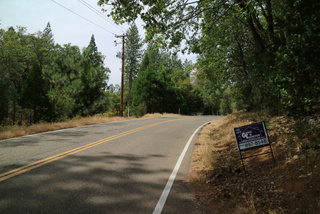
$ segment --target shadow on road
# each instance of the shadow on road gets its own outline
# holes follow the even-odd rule
[[[145,163],[149,161],[159,161],[167,157],[160,155],[153,154],[146,156],[140,156],[129,154],[116,155],[108,152],[101,152],[100,155],[94,157],[81,155],[76,155],[65,158],[4,181],[0,183],[0,213],[152,213],[153,210],[161,194],[168,177],[172,171],[161,168],[148,168]],[[177,198],[173,198],[177,202],[173,206],[186,201],[183,194]]]

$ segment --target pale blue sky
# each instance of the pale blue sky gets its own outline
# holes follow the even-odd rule
[[[115,46],[114,40],[120,41],[120,39],[116,39],[114,34],[121,35],[124,31],[121,29],[127,29],[129,25],[124,25],[120,27],[116,27],[115,24],[111,24],[112,21],[110,17],[108,22],[83,5],[80,1],[84,1],[101,12],[101,8],[97,4],[98,0],[53,0],[60,4],[91,21],[104,28],[103,29],[83,19],[55,3],[51,0],[0,0],[0,28],[7,30],[11,26],[22,26],[27,28],[28,33],[34,33],[38,31],[42,31],[46,26],[48,22],[50,22],[54,37],[55,42],[61,44],[71,43],[72,45],[76,45],[82,48],[88,45],[92,34],[94,34],[99,51],[106,56],[105,65],[110,68],[111,72],[109,79],[109,84],[120,84],[120,78],[121,60],[116,57],[116,53],[121,51],[121,45]],[[143,31],[142,22],[136,22],[142,38],[143,36]],[[185,56],[184,58],[195,59],[195,56]]]

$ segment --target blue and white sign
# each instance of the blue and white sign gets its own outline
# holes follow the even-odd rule
[[[237,128],[234,128],[234,132],[236,139],[239,151],[247,150],[250,149],[269,145],[269,142],[264,122],[262,122],[258,123],[252,124]]]

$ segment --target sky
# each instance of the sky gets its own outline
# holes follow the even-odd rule
[[[121,80],[121,59],[116,57],[117,52],[122,51],[121,44],[115,45],[115,40],[119,43],[122,41],[114,35],[122,35],[130,26],[126,24],[119,26],[112,21],[111,17],[107,17],[107,13],[101,11],[102,7],[97,5],[98,0],[0,0],[0,28],[7,30],[10,27],[22,26],[27,28],[27,33],[34,33],[44,30],[49,21],[54,35],[54,41],[61,45],[70,43],[80,47],[81,49],[85,47],[89,44],[91,36],[94,35],[98,49],[106,58],[104,62],[105,66],[110,68],[109,80],[108,84],[120,84]],[[139,19],[136,23],[138,27],[141,38],[144,38],[143,22]],[[196,55],[184,55],[180,54],[181,59],[188,59],[195,62]],[[105,6],[103,9],[110,10],[110,6]]]

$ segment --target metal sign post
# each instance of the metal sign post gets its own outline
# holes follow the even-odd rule
[[[244,126],[236,128],[234,128],[234,132],[240,156],[245,173],[246,172],[244,163],[244,159],[245,159],[262,155],[271,153],[272,157],[275,166],[275,162],[274,155],[272,149],[264,122],[259,122],[261,123],[257,123]],[[252,149],[262,147],[266,147],[264,146],[269,146],[271,151],[251,156],[244,156],[243,157],[242,152]]]

